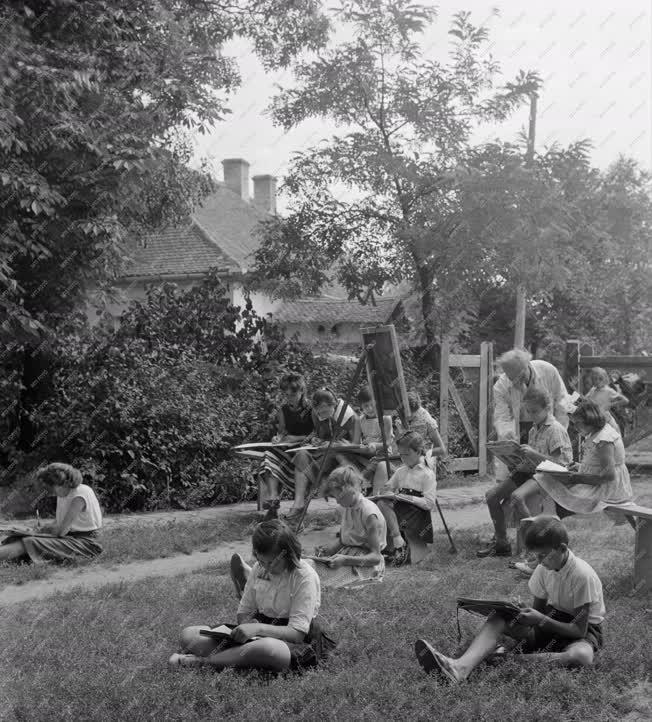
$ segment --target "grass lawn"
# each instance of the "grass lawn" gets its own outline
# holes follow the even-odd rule
[[[615,527],[603,516],[568,520],[573,549],[594,566],[603,579],[608,617],[605,647],[594,668],[575,672],[520,667],[515,661],[479,669],[466,685],[452,689],[423,674],[413,654],[414,639],[426,637],[447,653],[456,652],[455,597],[461,595],[529,598],[526,581],[518,580],[502,560],[476,560],[477,534],[488,532],[488,527],[458,535],[460,554],[449,556],[445,537],[439,534],[433,555],[420,566],[389,571],[383,584],[355,592],[342,590],[324,592],[322,612],[334,627],[341,643],[336,654],[321,671],[267,681],[256,675],[190,670],[169,671],[165,665],[183,625],[234,620],[236,601],[224,566],[175,578],[109,586],[94,592],[61,595],[4,609],[0,621],[0,720],[283,720],[377,720],[381,719],[489,721],[650,719],[643,705],[652,701],[652,687],[645,685],[652,666],[649,599],[633,593],[630,578],[634,534],[629,526]],[[462,612],[460,619],[466,640],[480,621]]]

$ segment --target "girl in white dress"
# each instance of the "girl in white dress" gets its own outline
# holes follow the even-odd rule
[[[621,504],[631,501],[633,496],[629,473],[625,463],[625,453],[623,441],[619,433],[608,423],[604,413],[597,404],[590,400],[582,399],[570,417],[580,435],[584,437],[581,463],[571,465],[571,474],[537,473],[534,477],[538,484],[555,502],[560,517],[576,514],[596,513],[604,510],[609,504]]]

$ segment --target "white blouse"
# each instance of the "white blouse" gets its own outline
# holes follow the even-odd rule
[[[254,615],[259,612],[270,618],[288,619],[288,626],[300,632],[308,634],[312,620],[318,615],[321,599],[320,582],[318,574],[305,560],[301,560],[298,568],[275,575],[268,574],[259,563],[255,564],[245,586],[238,610],[238,614]]]
[[[80,484],[78,487],[72,488],[66,497],[57,497],[56,516],[56,521],[57,525],[61,525],[73,500],[78,497],[83,499],[85,503],[85,507],[77,516],[70,527],[70,531],[77,532],[86,532],[99,530],[102,526],[102,514],[99,502],[92,488],[85,484]]]

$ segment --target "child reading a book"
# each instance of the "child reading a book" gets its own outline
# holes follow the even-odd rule
[[[306,384],[304,379],[301,375],[294,373],[289,373],[282,376],[279,385],[281,390],[285,397],[285,401],[278,410],[277,421],[277,434],[272,438],[272,443],[291,442],[303,442],[311,436],[314,430],[312,407],[306,395]],[[297,470],[282,449],[271,449],[266,451],[259,472],[265,482],[266,498],[272,500],[277,498],[279,494],[279,483],[293,491],[296,483]],[[303,479],[299,477],[300,485]]]
[[[486,499],[495,532],[495,538],[487,547],[477,552],[477,557],[504,556],[511,556],[512,550],[507,534],[505,506],[510,503],[517,519],[527,518],[532,514],[527,506],[527,501],[542,491],[539,486],[532,478],[536,466],[544,460],[549,460],[565,466],[572,462],[572,445],[567,431],[552,413],[552,398],[546,389],[534,386],[527,391],[523,399],[524,409],[533,423],[528,436],[528,444],[521,445],[521,451],[527,460],[522,465],[514,469],[508,479],[499,483],[486,493]]]
[[[359,393],[357,399],[362,411],[360,418],[361,438],[361,443],[365,447],[363,453],[371,457],[363,474],[363,478],[370,482],[372,486],[372,493],[377,494],[381,492],[388,480],[387,465],[382,457],[383,447],[381,429],[378,420],[376,406],[373,395],[368,387],[364,387]],[[392,425],[392,417],[388,415],[383,417],[385,439],[388,453],[391,454],[393,450],[394,435]]]
[[[360,420],[353,409],[328,388],[316,390],[312,397],[312,409],[314,432],[307,442],[312,446],[326,448],[332,438],[338,445],[360,445]],[[309,486],[316,478],[320,465],[322,451],[299,450],[294,456],[295,476],[295,497],[293,506],[285,519],[289,522],[295,522],[299,517],[305,504],[305,494]],[[339,465],[350,464],[362,469],[367,465],[367,458],[358,454],[333,453],[329,457],[323,470],[324,476]],[[344,407],[344,414],[338,425],[339,417]]]
[[[623,441],[619,433],[609,425],[603,412],[597,404],[590,400],[582,399],[570,416],[571,421],[584,439],[581,462],[566,473],[541,472],[535,473],[534,480],[555,502],[558,516],[562,517],[574,514],[588,514],[603,511],[607,505],[616,505],[628,502],[634,499],[628,470],[625,461],[625,453]]]
[[[403,465],[392,476],[388,484],[388,494],[376,497],[378,506],[386,520],[388,532],[388,546],[393,565],[400,566],[407,561],[409,551],[401,532],[403,528],[407,536],[424,543],[433,543],[433,524],[432,513],[436,507],[436,477],[434,471],[426,465],[424,457],[425,451],[425,442],[420,433],[409,431],[400,436],[397,440],[398,451]]]
[[[191,626],[182,631],[180,644],[182,652],[171,656],[169,662],[170,667],[196,667],[209,666],[220,670],[228,667],[261,669],[276,672],[314,667],[328,655],[335,645],[318,616],[321,599],[319,578],[311,565],[301,559],[301,545],[297,537],[289,527],[277,519],[257,524],[252,537],[253,554],[257,562],[250,568],[241,562],[246,580],[239,590],[241,597],[237,613],[237,625],[221,625],[231,630],[229,636],[218,639],[200,634],[201,630],[210,632],[211,626]]]
[[[311,562],[319,574],[323,586],[334,588],[340,587],[355,588],[365,586],[370,583],[382,581],[385,569],[385,563],[382,552],[386,544],[386,525],[384,517],[375,503],[361,494],[362,475],[351,466],[344,466],[334,470],[325,481],[321,490],[325,498],[333,496],[341,508],[341,526],[339,536],[333,543],[317,548]]]
[[[540,564],[529,581],[529,588],[534,598],[531,608],[524,607],[516,618],[504,615],[498,610],[488,618],[466,651],[456,659],[445,656],[424,640],[420,639],[414,644],[418,662],[427,673],[433,673],[453,684],[463,682],[481,662],[495,653],[502,640],[506,637],[514,645],[512,651],[520,653],[519,661],[534,661],[552,666],[579,667],[591,665],[596,654],[603,644],[603,623],[605,612],[601,580],[591,566],[569,550],[567,530],[558,518],[540,515],[525,533],[525,543],[537,556]]]
[[[82,472],[68,464],[60,463],[52,463],[38,471],[36,477],[57,498],[55,523],[34,530],[34,535],[8,536],[0,546],[0,561],[12,560],[16,561],[29,560],[35,563],[50,561],[68,561],[81,558],[90,559],[100,554],[103,550],[98,536],[102,526],[102,514],[98,499],[90,486],[83,484]]]

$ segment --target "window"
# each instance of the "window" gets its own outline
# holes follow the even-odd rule
[[[324,334],[325,332],[325,328],[323,325],[319,325],[317,329],[318,333],[320,334]]]
[[[339,336],[339,328],[337,324],[336,324],[332,326],[331,330],[331,334],[336,335],[334,336]]]

